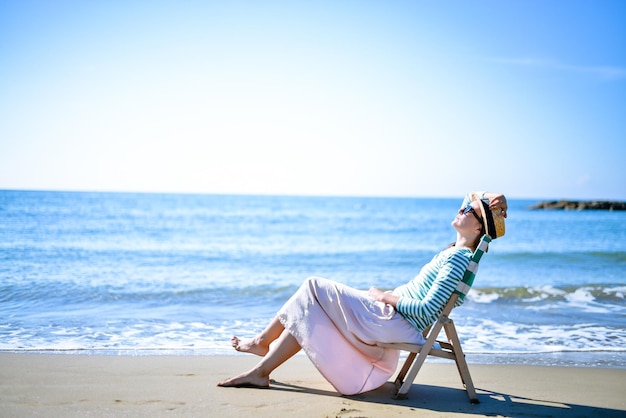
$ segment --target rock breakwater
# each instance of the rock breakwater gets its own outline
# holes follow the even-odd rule
[[[530,209],[537,210],[543,209],[546,210],[626,210],[626,202],[614,201],[602,201],[598,200],[590,201],[564,200],[560,200],[556,201],[543,201],[531,206]]]

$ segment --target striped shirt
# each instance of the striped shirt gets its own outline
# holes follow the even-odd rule
[[[462,279],[473,253],[470,249],[452,247],[438,253],[431,261],[424,266],[416,277],[406,284],[394,289],[393,294],[400,297],[395,309],[410,323],[421,332],[436,321],[456,287],[458,282]],[[458,304],[462,303],[460,298]]]

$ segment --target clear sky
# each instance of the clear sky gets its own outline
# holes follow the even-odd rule
[[[0,189],[15,189],[386,196],[458,196],[471,189],[502,191],[512,198],[626,199],[626,1],[619,0],[305,1],[168,1],[0,0]]]

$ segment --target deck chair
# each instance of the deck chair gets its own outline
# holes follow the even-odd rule
[[[378,346],[408,351],[409,354],[395,380],[395,385],[393,397],[397,399],[405,398],[415,378],[428,355],[454,360],[471,403],[479,403],[476,393],[454,323],[449,316],[459,297],[464,298],[471,288],[478,268],[478,263],[492,238],[485,234],[481,239],[461,280],[443,310],[437,321],[424,331],[425,343],[421,345],[406,343],[377,343]],[[443,327],[448,341],[437,341],[438,336]]]

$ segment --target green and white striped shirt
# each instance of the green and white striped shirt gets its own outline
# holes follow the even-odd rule
[[[394,289],[393,294],[400,297],[397,303],[396,310],[410,323],[421,332],[437,320],[447,302],[464,274],[473,253],[470,249],[451,247],[435,255],[433,259],[423,267],[417,276],[406,284]],[[462,303],[461,297],[457,305]]]

